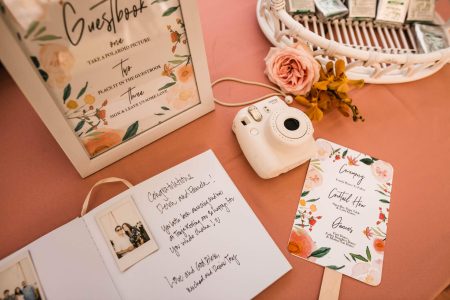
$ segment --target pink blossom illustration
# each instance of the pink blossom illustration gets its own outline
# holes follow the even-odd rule
[[[352,277],[353,277],[366,283],[375,286],[380,284],[381,280],[381,276],[383,260],[381,259],[377,259],[371,262],[361,262],[354,265],[352,269]]]
[[[310,168],[307,173],[303,190],[308,191],[309,191],[314,188],[321,185],[323,180],[321,173],[316,169],[314,168]]]
[[[386,183],[392,180],[393,172],[393,167],[389,163],[379,160],[375,161],[371,165],[371,169],[374,176],[377,180],[383,183]]]
[[[318,140],[316,141],[317,149],[317,158],[320,160],[325,160],[329,158],[332,151],[333,151],[332,147],[329,142],[328,142],[324,140]]]

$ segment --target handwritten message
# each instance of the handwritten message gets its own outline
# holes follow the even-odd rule
[[[204,284],[217,273],[231,267],[237,267],[241,265],[239,260],[237,254],[224,253],[226,254],[211,253],[202,257],[183,271],[175,275],[163,276],[169,286],[172,288],[182,285],[189,294],[199,287]]]
[[[148,201],[154,205],[160,214],[167,214],[176,209],[176,214],[159,227],[165,234],[171,243],[170,250],[175,256],[180,256],[182,249],[187,246],[204,233],[209,231],[215,227],[220,225],[226,217],[226,215],[230,213],[235,200],[233,196],[228,196],[223,189],[215,188],[211,192],[208,188],[214,180],[211,175],[204,179],[197,179],[190,174],[174,178],[158,190],[154,191],[148,192]],[[196,201],[191,201],[192,205],[179,211],[178,206],[189,201],[198,194],[204,195]],[[202,193],[206,189],[207,193]]]

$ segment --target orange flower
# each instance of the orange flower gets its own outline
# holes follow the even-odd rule
[[[304,199],[300,199],[299,204],[302,206],[306,206],[306,201]]]
[[[66,108],[72,109],[76,109],[78,107],[78,103],[74,100],[69,100],[66,105],[68,107]]]
[[[85,94],[84,101],[87,105],[92,105],[95,101],[95,97],[93,95],[89,94],[87,94],[86,96]]]
[[[367,228],[363,230],[363,233],[369,240],[371,236],[372,237],[373,234],[370,228],[369,227],[365,227]]]
[[[186,82],[189,80],[193,73],[193,69],[191,64],[186,64],[188,65],[183,66],[179,69],[177,73],[178,73],[178,77],[181,82]]]
[[[106,115],[106,111],[104,110],[97,110],[96,115],[98,118],[103,120],[104,118],[105,120]]]
[[[92,132],[89,136],[85,137],[83,141],[85,148],[90,155],[94,156],[99,153],[103,152],[112,147],[121,143],[122,139],[122,136],[119,131],[110,129],[103,129],[96,131]]]
[[[374,249],[378,252],[380,252],[378,253],[384,252],[385,244],[385,240],[380,239],[376,238],[378,239],[375,239],[373,245],[374,245]]]
[[[348,165],[351,166],[358,166],[356,158],[352,158],[351,156],[347,156],[348,161]]]
[[[312,212],[318,211],[317,210],[316,204],[315,206],[314,204],[310,206],[311,213]]]
[[[178,41],[178,36],[179,36],[177,32],[176,31],[172,31],[170,37],[171,35],[171,39],[172,43],[174,43]]]
[[[170,76],[172,74],[173,70],[173,69],[170,65],[166,64],[164,64],[164,69],[162,73],[163,76]]]
[[[300,257],[304,258],[308,258],[308,256],[312,253],[314,245],[313,241],[306,231],[302,229],[293,229],[289,240],[288,251],[293,254]]]

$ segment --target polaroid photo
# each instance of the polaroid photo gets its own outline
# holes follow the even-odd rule
[[[24,255],[19,257],[6,267],[0,270],[0,290],[1,292],[0,299],[7,300],[46,300],[45,296],[29,253],[27,251]]]
[[[96,216],[96,220],[117,264],[120,271],[124,271],[144,258],[157,250],[158,246],[152,236],[150,231],[143,218],[140,214],[132,198],[129,197],[111,206],[107,209]]]

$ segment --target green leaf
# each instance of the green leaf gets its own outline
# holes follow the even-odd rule
[[[94,136],[99,135],[102,133],[100,132],[93,132],[91,133],[86,135],[86,137],[90,137]],[[93,126],[89,131],[85,132],[87,133],[92,130]]]
[[[162,116],[165,114],[163,113],[156,113],[154,115],[158,116]]]
[[[390,196],[381,191],[377,190],[375,191],[379,193],[382,195],[389,197]]]
[[[339,148],[334,150],[333,150],[331,154],[332,155],[333,155],[341,150],[341,148]]]
[[[368,245],[366,248],[366,252],[367,258],[370,262],[371,260],[371,255]]]
[[[181,58],[182,57],[188,57],[191,55],[182,55],[176,54],[173,56]]]
[[[175,74],[173,72],[171,75],[170,73],[170,78],[172,78],[172,80],[176,82],[177,80],[177,78]]]
[[[171,7],[166,10],[163,14],[162,16],[169,16],[176,11],[179,7],[180,6],[173,6],[175,7]]]
[[[169,108],[165,106],[161,106],[161,109],[166,110],[166,111],[171,110]]]
[[[321,198],[314,198],[316,199],[312,199],[305,201],[308,202],[314,202],[319,200]]]
[[[153,0],[155,1],[151,2],[151,5],[157,3],[166,2],[169,0]]]
[[[88,86],[88,82],[86,82],[85,86],[80,90],[77,96],[77,99],[79,99],[85,92]]]
[[[122,137],[122,141],[125,141],[131,138],[136,135],[137,132],[139,127],[139,122],[137,121],[135,122],[129,126],[123,138]]]
[[[339,267],[338,267],[334,265],[328,265],[330,266],[325,266],[328,268],[334,270],[339,270],[345,267],[345,265],[343,265]]]
[[[162,87],[157,90],[160,91],[161,91],[170,87],[176,84],[176,82],[171,82],[169,83],[168,83]]]
[[[378,200],[383,203],[390,204],[390,201],[383,199]]]
[[[360,261],[368,262],[368,260],[364,257],[358,254],[350,253],[350,255],[353,259],[355,261],[356,261],[355,259],[362,260]]]
[[[28,38],[30,34],[32,34],[37,27],[38,27],[39,23],[38,21],[33,21],[29,26],[27,31],[24,37],[26,39]]]
[[[301,197],[304,197],[308,195],[309,193],[309,191],[304,191],[306,192],[302,192]]]
[[[31,59],[36,68],[39,68],[40,66],[40,64],[38,58],[35,56],[30,56]]]
[[[34,34],[34,37],[37,37],[38,36],[46,30],[46,28],[47,27],[43,26]]]
[[[79,131],[84,125],[85,124],[85,120],[83,119],[80,121],[79,122],[74,129],[75,132]]]
[[[343,153],[342,157],[345,158],[348,152],[348,149],[346,149]]]
[[[328,247],[322,247],[312,252],[308,257],[315,257],[319,258],[324,256],[329,253],[329,251],[332,249]]]
[[[187,60],[171,60],[167,62],[170,62],[168,63],[177,64],[181,64],[185,62]]]
[[[47,81],[49,77],[49,76],[44,70],[40,69],[38,70],[40,74],[44,81]]]
[[[352,261],[344,254],[344,257],[350,262]]]
[[[61,37],[60,36],[50,35],[44,35],[33,39],[33,41],[48,41],[52,40],[61,39]]]
[[[86,133],[86,134],[89,133],[95,129],[95,127],[93,126],[87,130]]]
[[[365,164],[368,165],[370,165],[374,163],[374,161],[370,158],[364,158],[359,161]]]
[[[69,82],[65,88],[63,94],[63,102],[64,104],[69,97],[70,97],[71,91],[71,86]]]

